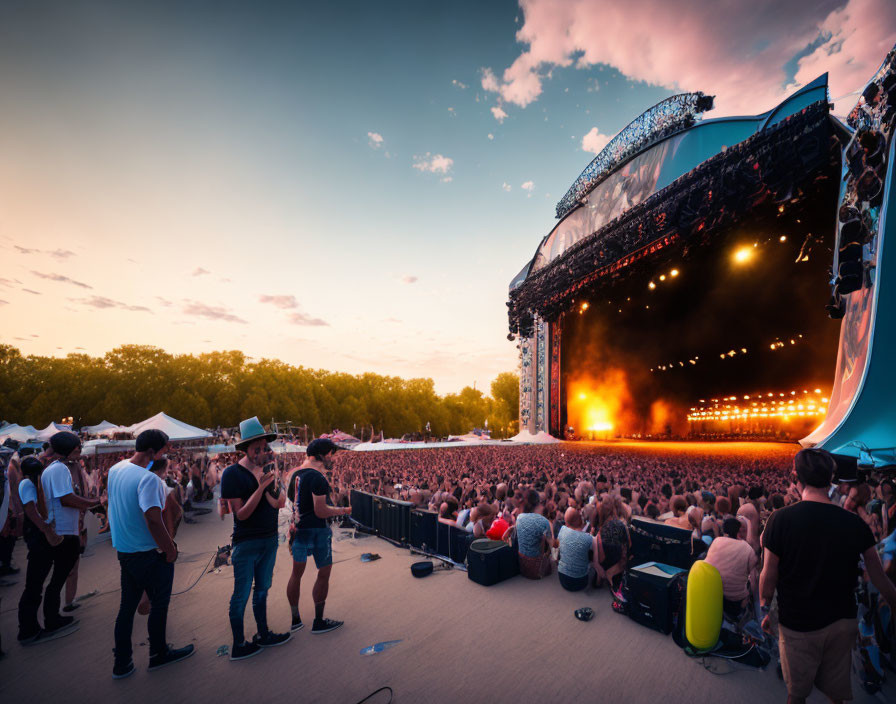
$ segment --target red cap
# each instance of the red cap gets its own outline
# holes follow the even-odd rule
[[[495,540],[501,540],[510,526],[504,519],[498,517],[492,524],[486,535],[489,538]]]

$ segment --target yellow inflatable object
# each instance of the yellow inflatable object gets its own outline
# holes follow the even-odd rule
[[[694,563],[689,572],[686,597],[685,633],[687,640],[694,648],[705,651],[717,645],[721,629],[723,609],[723,586],[719,571],[713,566],[703,560],[699,560]]]

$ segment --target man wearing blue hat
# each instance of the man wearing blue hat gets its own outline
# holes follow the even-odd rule
[[[278,544],[278,512],[285,504],[272,463],[273,457],[269,442],[277,438],[276,433],[267,433],[257,417],[240,422],[240,440],[235,446],[243,455],[239,461],[224,470],[221,481],[221,499],[228,501],[234,520],[231,560],[234,574],[234,591],[230,602],[229,617],[233,635],[233,644],[230,660],[242,660],[258,654],[261,649],[283,644],[291,638],[291,632],[275,633],[268,630],[266,610],[267,594],[271,585]],[[258,631],[252,641],[245,640],[243,618],[254,580],[252,605]]]

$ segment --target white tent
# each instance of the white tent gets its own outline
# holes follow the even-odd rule
[[[202,439],[212,437],[211,433],[173,418],[162,412],[150,418],[121,430],[132,434],[136,437],[141,432],[148,429],[156,429],[164,431],[172,441],[180,441]]]
[[[12,424],[3,427],[0,431],[0,441],[10,438],[19,442],[24,442],[37,436],[38,432],[33,426],[20,426],[16,424]]]
[[[123,440],[93,439],[82,444],[82,454],[86,456],[91,456],[112,453],[118,453],[122,452],[133,451],[135,446],[135,440]]]
[[[117,432],[121,432],[120,427],[108,421],[104,420],[102,422],[96,425],[81,427],[82,432],[92,435],[108,435]]]
[[[42,441],[47,441],[58,432],[63,431],[71,431],[71,426],[59,424],[52,421],[47,427],[37,432],[36,437]]]

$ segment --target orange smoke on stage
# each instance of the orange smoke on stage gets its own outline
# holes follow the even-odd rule
[[[625,372],[619,369],[607,368],[600,376],[582,375],[570,379],[567,392],[567,423],[575,429],[575,433],[581,437],[600,437],[604,438],[631,432],[633,402],[629,389]]]

